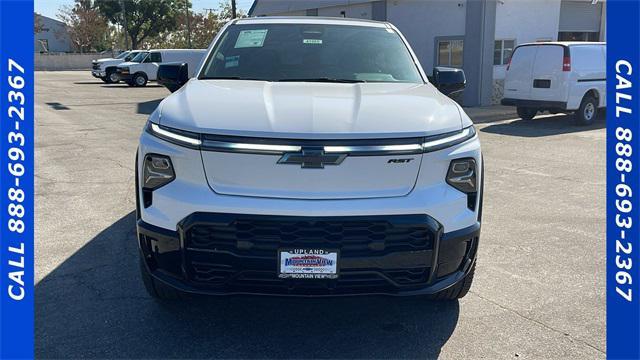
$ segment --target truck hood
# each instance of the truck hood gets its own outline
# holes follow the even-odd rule
[[[93,60],[93,62],[100,63],[111,62],[116,61],[120,61],[120,60],[113,58],[100,58],[102,59]]]
[[[122,62],[117,65],[117,67],[125,67],[130,66],[137,65],[140,63],[134,62]]]
[[[236,80],[202,80],[192,79],[185,86],[162,101],[159,108],[159,123],[166,126],[194,132],[230,135],[283,138],[332,139],[344,139],[428,136],[461,129],[468,119],[457,104],[430,84],[384,83],[358,83],[354,84],[334,83],[244,81]],[[128,66],[125,62],[119,66]]]

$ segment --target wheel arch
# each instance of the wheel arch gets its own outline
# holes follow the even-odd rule
[[[584,98],[590,95],[594,97],[598,102],[598,107],[601,107],[602,105],[602,101],[599,90],[597,88],[593,87],[593,88],[588,89],[583,95],[581,99],[581,103]]]

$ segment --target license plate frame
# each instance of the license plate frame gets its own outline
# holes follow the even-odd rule
[[[331,280],[339,278],[339,272],[340,252],[336,249],[312,248],[284,248],[278,250],[277,258],[278,270],[278,277],[282,279],[299,279],[322,280]]]

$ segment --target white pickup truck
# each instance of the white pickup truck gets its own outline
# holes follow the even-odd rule
[[[140,139],[135,166],[138,241],[142,278],[151,297],[176,298],[185,293],[320,296],[376,294],[393,295],[418,295],[453,300],[468,293],[473,278],[479,239],[482,203],[483,163],[478,135],[465,111],[445,94],[464,88],[464,72],[454,69],[436,69],[431,84],[405,38],[389,23],[349,19],[304,17],[262,17],[230,21],[213,41],[203,63],[189,80],[187,71],[167,71],[164,76],[184,77],[175,83],[185,85],[164,99],[150,116]]]
[[[106,83],[116,83],[120,80],[117,74],[117,65],[129,61],[135,57],[140,51],[134,50],[132,51],[127,51],[123,52],[114,58],[108,58],[93,60],[91,73],[93,77],[99,78]]]

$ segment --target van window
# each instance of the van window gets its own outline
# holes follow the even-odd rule
[[[139,52],[129,61],[133,62],[140,63],[147,57],[148,53],[149,52]]]
[[[161,53],[157,52],[151,52],[150,55],[145,62],[155,62],[159,63],[162,62],[162,58]]]
[[[605,71],[605,57],[601,46],[572,46],[570,49],[572,68],[580,70],[594,70]]]

